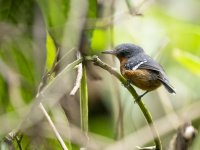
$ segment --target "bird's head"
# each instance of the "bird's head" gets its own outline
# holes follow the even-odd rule
[[[140,53],[144,52],[144,50],[140,47],[136,45],[128,43],[124,43],[126,44],[121,44],[117,46],[112,50],[108,50],[101,53],[106,54],[110,54],[114,55],[120,60],[125,58],[129,59],[128,58],[135,56]]]

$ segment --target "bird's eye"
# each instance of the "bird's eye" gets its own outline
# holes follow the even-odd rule
[[[126,52],[125,51],[121,51],[120,54],[120,56],[124,57],[125,55],[126,57]]]
[[[125,57],[129,55],[129,51],[125,50],[122,50],[120,53],[120,54],[121,57]]]

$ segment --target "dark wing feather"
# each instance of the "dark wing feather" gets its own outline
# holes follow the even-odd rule
[[[126,64],[125,63],[125,68],[129,70],[144,69],[150,70],[162,73],[164,74],[163,68],[155,61],[149,56],[142,53],[140,54],[139,54],[135,57],[133,57],[129,58]]]

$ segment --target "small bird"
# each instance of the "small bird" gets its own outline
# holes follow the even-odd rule
[[[141,89],[146,91],[144,94],[140,95],[140,98],[144,96],[147,93],[151,91],[157,89],[162,83],[169,93],[176,94],[175,89],[171,86],[165,73],[161,65],[158,63],[145,53],[143,49],[139,46],[133,44],[128,43],[122,44],[121,44],[115,47],[114,50],[108,50],[101,53],[107,54],[111,54],[115,56],[119,59],[120,63],[120,70],[122,75],[131,83],[137,87]]]

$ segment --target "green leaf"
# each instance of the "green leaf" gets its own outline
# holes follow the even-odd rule
[[[89,0],[88,3],[89,1],[88,12],[88,17],[91,18],[96,18],[97,14],[97,0]]]
[[[80,88],[80,111],[81,115],[80,113],[81,117],[81,128],[82,130],[87,132],[88,130],[88,93],[87,82],[86,69],[85,64],[82,63],[82,76]]]
[[[69,0],[51,0],[53,1],[45,0],[37,0],[37,2],[40,8],[45,21],[45,23],[49,33],[51,33],[51,36],[60,44],[61,44],[62,38],[63,33],[65,25],[68,15],[68,13],[70,2]]]
[[[49,72],[53,66],[53,64],[56,58],[56,47],[53,40],[51,36],[47,33],[46,44],[46,68]]]
[[[0,91],[0,105],[1,103],[0,108],[0,114],[4,113],[9,105],[9,101],[8,90],[8,86],[6,82],[2,76],[1,75],[0,73],[0,88],[1,86]]]
[[[177,61],[189,70],[195,74],[199,75],[200,77],[200,58],[190,53],[181,51],[182,50],[176,49],[174,52],[174,56]]]
[[[14,24],[22,23],[31,25],[33,20],[33,5],[34,7],[33,2],[34,4],[33,0],[0,0],[0,20],[1,20],[13,23]]]
[[[67,11],[68,13],[69,4],[69,0],[59,0],[55,1],[43,0],[37,0],[37,2],[40,7],[45,20],[46,24],[48,28],[50,27],[61,26],[59,25],[64,25],[65,22],[68,14]]]

